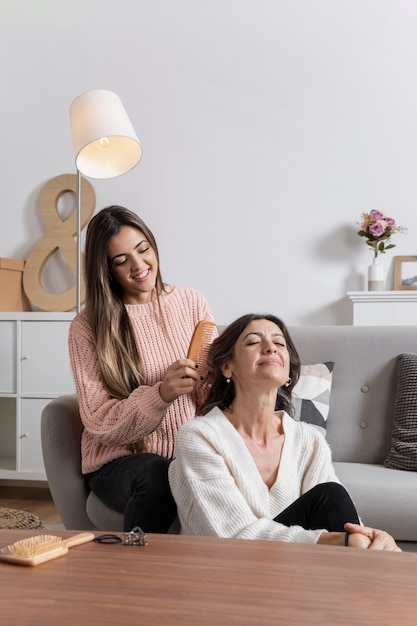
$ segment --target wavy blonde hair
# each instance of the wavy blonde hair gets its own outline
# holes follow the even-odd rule
[[[122,298],[122,291],[118,282],[112,277],[108,261],[107,252],[109,240],[118,233],[123,226],[129,226],[142,232],[156,255],[158,266],[155,290],[158,301],[162,292],[166,291],[159,268],[159,255],[156,241],[150,229],[135,213],[121,206],[113,205],[103,209],[92,218],[87,229],[85,251],[86,311],[96,347],[98,361],[104,385],[111,395],[119,399],[127,398],[133,390],[141,384],[142,380],[141,360]]]

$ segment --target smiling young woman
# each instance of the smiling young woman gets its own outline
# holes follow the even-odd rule
[[[151,231],[135,213],[123,207],[111,206],[98,212],[88,225],[85,250],[86,307],[72,322],[69,335],[69,350],[84,429],[82,437],[82,468],[91,488],[109,507],[124,513],[124,524],[126,532],[139,525],[145,532],[167,532],[176,515],[176,507],[169,488],[167,472],[174,450],[176,436],[179,426],[195,416],[206,389],[194,362],[186,358],[188,347],[195,328],[199,320],[213,320],[209,306],[201,294],[187,287],[171,286],[162,282],[157,244]]]
[[[154,250],[144,233],[135,228],[126,225],[121,227],[119,232],[110,239],[108,245],[108,260],[111,274],[113,278],[120,286],[122,293],[122,299],[125,304],[144,304],[157,298],[156,287],[158,271],[158,260]]]

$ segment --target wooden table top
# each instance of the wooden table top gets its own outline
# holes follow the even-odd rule
[[[28,625],[32,626],[63,625],[132,625],[136,624],[165,626],[286,625],[315,624],[377,626],[386,625],[414,625],[417,621],[417,554],[370,551],[348,548],[260,541],[155,534],[148,536],[148,545],[144,547],[90,543],[71,548],[67,555],[35,567],[27,567],[0,562],[0,621],[3,626]],[[0,548],[39,531],[0,530]],[[76,533],[45,531],[66,538]]]

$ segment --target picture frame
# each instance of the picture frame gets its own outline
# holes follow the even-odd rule
[[[394,257],[394,290],[417,290],[417,255],[415,256],[398,256]]]

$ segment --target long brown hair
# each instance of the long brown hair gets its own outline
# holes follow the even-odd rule
[[[270,314],[247,314],[232,322],[213,342],[210,347],[207,360],[208,370],[206,378],[209,389],[207,397],[200,411],[201,416],[207,414],[212,408],[217,407],[224,409],[230,406],[235,396],[235,386],[232,378],[228,384],[222,370],[222,366],[234,356],[234,348],[239,337],[246,328],[252,321],[265,319],[274,323],[281,329],[286,342],[290,358],[290,384],[278,389],[275,410],[284,410],[291,415],[293,414],[291,399],[292,390],[299,378],[300,372],[300,359],[286,326],[278,317]]]
[[[107,249],[110,238],[119,233],[122,226],[130,226],[142,232],[154,251],[158,264],[156,283],[156,296],[158,300],[165,288],[159,268],[159,255],[156,241],[150,229],[135,213],[121,206],[114,205],[103,209],[92,218],[87,228],[85,252],[86,309],[88,319],[94,338],[100,370],[105,386],[113,396],[120,399],[128,397],[131,392],[142,383],[141,362],[122,298],[122,291],[119,284],[111,275],[107,255]]]

